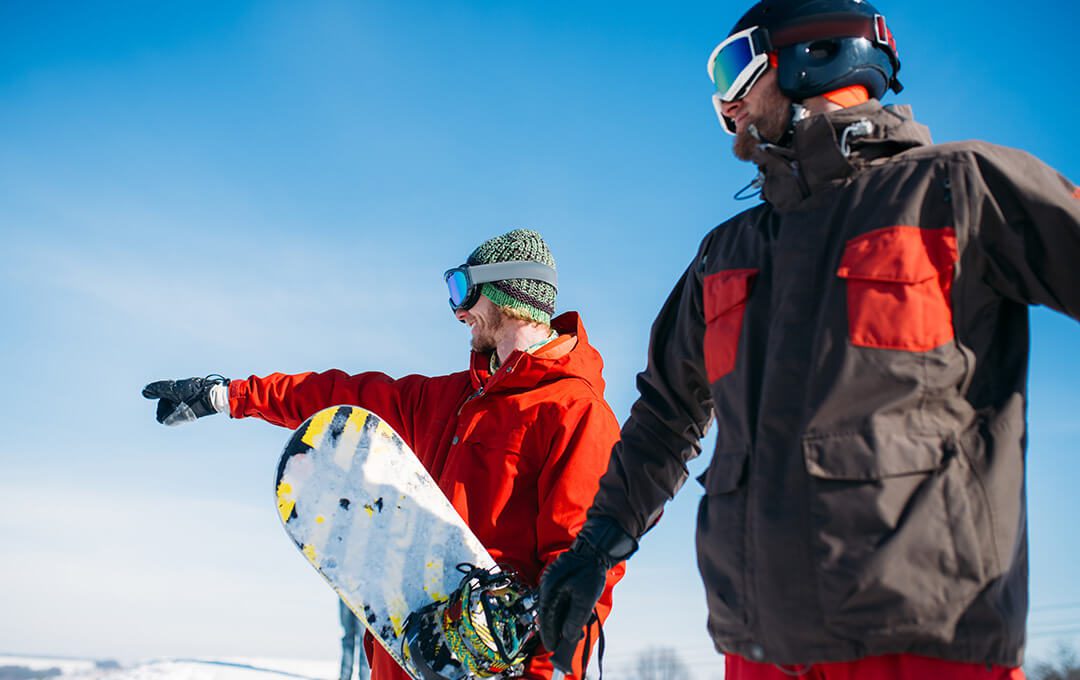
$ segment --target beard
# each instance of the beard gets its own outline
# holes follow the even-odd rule
[[[791,101],[775,87],[765,90],[760,104],[764,113],[748,121],[746,127],[736,133],[733,148],[734,155],[741,160],[747,161],[751,160],[753,152],[761,143],[765,141],[774,143],[781,139],[787,130],[791,115]],[[760,141],[749,132],[750,125],[754,125],[760,137]]]
[[[505,318],[502,313],[497,311],[492,317],[486,317],[482,319],[482,325],[474,326],[474,331],[471,341],[471,349],[478,353],[487,353],[495,350],[497,346],[497,336],[503,325]]]

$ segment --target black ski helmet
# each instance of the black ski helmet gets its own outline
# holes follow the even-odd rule
[[[903,87],[896,78],[900,67],[895,43],[882,15],[866,0],[759,0],[738,22],[728,35],[754,27],[766,30],[770,50],[777,53],[777,80],[780,91],[795,102],[853,85],[864,85],[872,98],[880,99],[888,88],[899,94]]]

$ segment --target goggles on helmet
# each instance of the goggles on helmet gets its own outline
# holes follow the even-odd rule
[[[755,26],[730,35],[715,48],[709,58],[707,67],[710,78],[716,86],[712,99],[715,110],[725,130],[731,134],[736,134],[734,123],[725,117],[722,112],[722,103],[735,101],[745,96],[769,66],[769,52],[771,48],[767,31]]]
[[[542,263],[531,261],[510,261],[497,263],[477,265],[464,265],[445,271],[444,277],[449,293],[449,303],[453,311],[467,310],[475,305],[480,295],[480,291],[483,283],[513,279],[526,279],[546,282],[557,288],[557,275],[554,269]]]
[[[720,43],[711,53],[707,66],[709,76],[717,88],[713,96],[713,104],[722,120],[721,107],[722,103],[735,101],[744,97],[768,67],[770,46],[767,32],[759,27],[751,27],[733,34]]]
[[[895,41],[882,14],[850,16],[830,16],[814,21],[801,21],[788,26],[768,28],[753,26],[734,33],[719,44],[711,54],[707,65],[708,75],[717,88],[712,97],[715,110],[725,130],[731,134],[737,133],[733,122],[722,114],[722,104],[739,100],[745,96],[770,65],[777,66],[777,53],[800,43],[823,39],[846,38],[864,38],[886,53],[892,66],[892,74],[887,75],[888,86],[898,93],[902,88],[895,76],[899,66]],[[794,98],[791,92],[784,89],[783,76],[781,71],[780,91]]]

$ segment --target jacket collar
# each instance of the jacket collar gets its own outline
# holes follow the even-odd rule
[[[857,106],[808,117],[797,123],[790,148],[765,143],[756,149],[752,158],[764,175],[763,198],[779,210],[792,209],[808,197],[836,181],[845,179],[873,162],[911,148],[932,143],[928,129],[915,121],[910,107],[906,105],[882,106],[876,99]],[[845,145],[849,153],[844,153]]]
[[[555,358],[543,358],[516,349],[493,374],[490,370],[490,353],[472,352],[469,371],[473,389],[478,391],[481,387],[488,393],[506,390],[527,390],[546,382],[568,377],[575,377],[585,380],[602,396],[605,384],[602,375],[603,362],[599,352],[589,344],[587,334],[577,312],[567,312],[553,319],[550,325],[562,336],[571,335],[576,337],[576,345],[569,353]]]

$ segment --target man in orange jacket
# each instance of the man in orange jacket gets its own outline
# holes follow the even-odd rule
[[[528,584],[535,586],[543,569],[571,544],[583,522],[620,430],[616,418],[603,397],[602,358],[589,343],[579,316],[571,311],[552,319],[556,295],[555,264],[547,245],[536,231],[517,229],[482,243],[463,265],[445,273],[454,315],[470,328],[472,349],[470,370],[434,377],[410,375],[397,380],[377,371],[350,375],[338,370],[231,380],[216,377],[154,382],[142,390],[145,397],[158,400],[157,420],[172,425],[226,410],[234,418],[255,417],[291,429],[319,410],[337,404],[359,405],[377,414],[402,436],[494,559],[515,569]],[[407,676],[370,637],[365,645],[371,658],[372,680],[407,680]],[[526,664],[525,678],[543,679],[551,677],[550,653],[540,648]],[[597,610],[601,620],[610,612],[612,588],[625,571],[622,565],[609,570]],[[580,647],[575,657],[574,675],[582,677]]]

